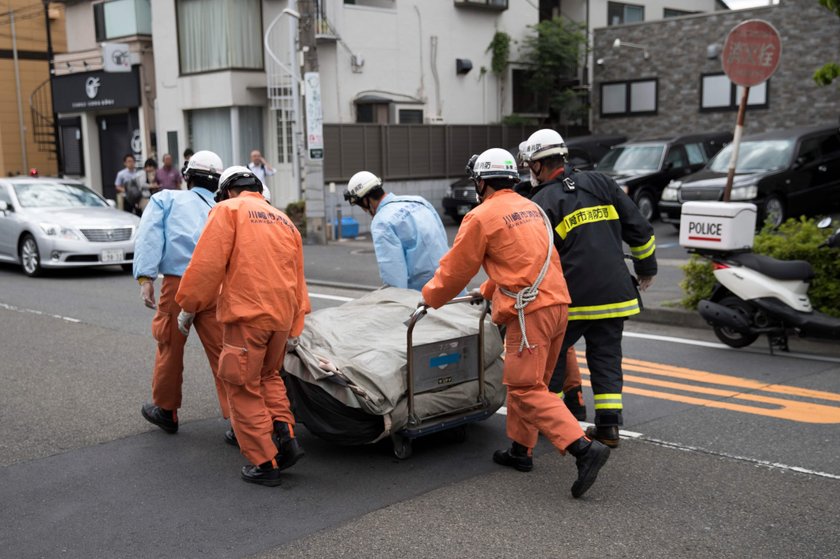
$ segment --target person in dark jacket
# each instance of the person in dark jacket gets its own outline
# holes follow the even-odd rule
[[[618,446],[619,428],[623,423],[621,348],[624,320],[641,311],[639,288],[643,291],[652,285],[657,269],[653,228],[641,214],[635,204],[612,179],[598,172],[579,172],[566,165],[567,148],[560,134],[551,129],[541,129],[528,138],[524,156],[531,172],[530,198],[545,210],[555,231],[555,240],[572,300],[569,310],[567,331],[549,388],[558,394],[563,389],[568,350],[582,337],[586,340],[586,358],[595,399],[595,427],[588,428],[587,435],[613,447]],[[583,399],[572,393],[581,390],[566,386],[565,399],[574,415],[581,415],[574,405]],[[638,282],[638,288],[624,261],[623,241],[629,245]]]

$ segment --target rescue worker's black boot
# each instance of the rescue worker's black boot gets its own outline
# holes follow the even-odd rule
[[[600,442],[611,448],[615,448],[619,446],[619,427],[616,425],[597,425],[588,427],[585,432],[586,436],[592,439]]]
[[[176,411],[169,411],[149,403],[145,403],[141,409],[141,413],[144,418],[151,423],[156,425],[169,434],[175,434],[178,430],[178,421]]]
[[[239,444],[235,432],[231,426],[224,434],[224,439],[226,443],[232,446],[239,447]]]
[[[504,450],[498,450],[494,452],[493,461],[498,464],[510,467],[523,472],[530,472],[533,468],[533,461],[532,456],[528,448],[514,441],[510,449]]]
[[[576,387],[564,393],[563,399],[567,407],[574,417],[579,421],[586,421],[586,408],[584,398],[583,399],[582,387]]]
[[[582,437],[565,449],[576,458],[576,463],[578,471],[578,477],[571,487],[571,493],[574,498],[580,498],[592,485],[595,481],[599,471],[604,465],[609,457],[610,451],[609,447],[595,440],[590,440],[585,437]]]
[[[271,460],[258,466],[250,465],[243,466],[241,470],[241,476],[244,481],[261,485],[273,487],[281,485],[281,470],[278,466],[276,460]]]
[[[294,435],[293,427],[286,423],[278,421],[274,421],[274,429],[272,435],[272,439],[278,450],[278,454],[276,458],[279,470],[284,470],[291,467],[302,458],[305,456],[305,452]]]

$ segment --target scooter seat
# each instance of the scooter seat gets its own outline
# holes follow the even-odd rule
[[[730,258],[732,261],[770,277],[780,280],[810,280],[815,276],[811,266],[807,261],[797,260],[787,261],[779,260],[766,256],[753,253],[742,253],[733,255]]]

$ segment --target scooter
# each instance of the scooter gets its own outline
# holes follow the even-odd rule
[[[805,261],[783,261],[750,252],[722,252],[695,248],[696,253],[712,262],[717,283],[710,298],[701,300],[698,305],[699,314],[712,326],[719,340],[730,347],[741,348],[750,345],[762,335],[767,335],[771,354],[776,349],[788,352],[788,333],[792,331],[801,337],[809,337],[840,340],[840,318],[834,318],[813,309],[808,296],[809,283],[814,275],[811,265]],[[840,227],[820,247],[840,248]],[[831,225],[831,218],[824,218],[818,226],[825,229]]]

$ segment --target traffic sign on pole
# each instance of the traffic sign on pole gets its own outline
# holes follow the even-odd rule
[[[734,27],[727,37],[722,54],[721,60],[724,72],[732,82],[743,87],[733,139],[733,146],[723,200],[729,202],[732,185],[736,169],[750,87],[763,83],[775,72],[780,62],[782,46],[779,32],[769,23],[762,20],[747,20]]]

